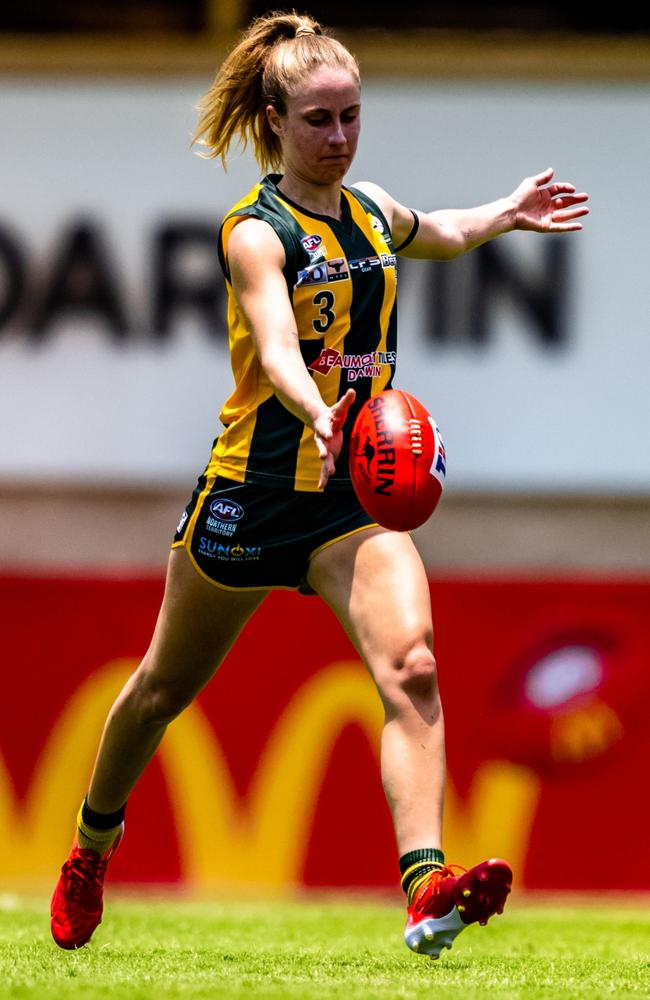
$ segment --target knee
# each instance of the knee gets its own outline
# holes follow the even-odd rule
[[[397,702],[416,702],[420,704],[424,703],[437,707],[439,703],[439,695],[436,663],[432,652],[426,643],[422,642],[413,645],[402,655],[394,659],[390,669],[391,680],[389,685],[393,698]]]
[[[143,672],[139,677],[137,672],[134,677],[131,695],[132,704],[139,722],[148,725],[165,725],[174,720],[193,699],[194,692],[190,692],[183,686],[162,681],[152,675]]]

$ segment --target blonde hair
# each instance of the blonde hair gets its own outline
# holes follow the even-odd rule
[[[254,20],[217,72],[214,82],[198,104],[200,113],[193,140],[204,147],[203,155],[208,158],[220,156],[225,169],[227,154],[233,142],[238,139],[244,147],[251,141],[257,162],[263,171],[280,169],[282,160],[281,141],[268,124],[265,108],[271,103],[281,115],[286,112],[286,98],[319,66],[345,68],[359,81],[359,69],[355,58],[340,42],[325,33],[320,24],[308,15],[273,11]]]

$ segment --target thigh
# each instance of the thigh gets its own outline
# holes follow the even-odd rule
[[[193,697],[210,678],[225,656],[248,619],[269,591],[237,592],[217,588],[198,574],[183,548],[176,548],[170,554],[164,596],[151,644],[140,668],[140,673],[155,679],[156,684],[182,691],[189,697]]]
[[[312,561],[308,576],[309,584],[331,607],[378,682],[384,670],[389,670],[419,643],[432,649],[433,637],[429,588],[422,562],[409,534],[390,531],[377,527],[342,540],[319,552]]]

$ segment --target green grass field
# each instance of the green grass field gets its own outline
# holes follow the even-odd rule
[[[0,996],[65,1000],[69,998],[127,998],[133,1000],[172,998],[365,998],[470,998],[481,997],[560,998],[650,997],[650,907],[641,905],[533,906],[513,901],[503,917],[493,918],[486,928],[469,927],[436,964],[409,952],[402,943],[403,909],[391,904],[361,902],[190,902],[179,900],[138,901],[110,895],[104,922],[89,946],[71,954],[57,949],[49,937],[47,902],[0,896]]]

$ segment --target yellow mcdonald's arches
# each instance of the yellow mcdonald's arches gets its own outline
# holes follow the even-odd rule
[[[490,760],[482,764],[475,775],[468,800],[463,803],[459,800],[452,782],[448,779],[445,807],[444,836],[445,853],[448,859],[469,867],[486,858],[498,856],[509,861],[516,874],[522,871],[540,792],[540,779],[529,769],[501,760]]]
[[[15,878],[22,882],[51,880],[68,853],[74,832],[74,820],[87,785],[98,743],[109,708],[127,677],[137,665],[138,661],[130,659],[110,662],[85,682],[67,704],[44,745],[34,771],[34,777],[24,809],[18,809],[13,794],[12,783],[0,755],[0,879]]]
[[[337,736],[348,723],[356,723],[366,732],[373,746],[378,746],[383,714],[374,686],[358,661],[333,663],[305,684],[297,693],[277,722],[260,760],[245,810],[237,810],[228,768],[207,721],[183,716],[173,724],[185,753],[177,753],[170,742],[164,749],[166,774],[179,825],[180,841],[185,847],[185,870],[192,881],[201,884],[228,881],[253,882],[276,888],[300,881],[311,823],[322,781]]]
[[[236,792],[223,751],[206,716],[197,704],[191,705],[169,728],[159,751],[176,820],[182,869],[187,882],[197,888],[244,882],[276,891],[300,881],[316,802],[333,746],[342,728],[351,723],[359,725],[377,749],[383,720],[380,704],[372,681],[357,660],[329,664],[300,688],[278,720],[264,749],[245,803]],[[39,883],[52,880],[69,848],[73,820],[90,774],[98,740],[109,707],[137,661],[123,660],[108,664],[79,688],[52,729],[37,766],[26,809],[19,812],[15,802],[10,778],[0,757],[0,878]],[[448,858],[470,865],[484,856],[504,855],[518,869],[523,861],[538,794],[538,780],[528,771],[501,761],[483,763],[475,778],[469,799],[462,805],[450,784],[447,797],[445,846]]]

